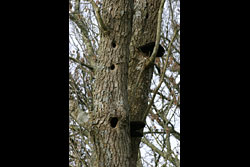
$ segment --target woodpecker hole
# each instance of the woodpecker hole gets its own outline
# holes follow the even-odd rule
[[[116,42],[114,41],[113,40],[111,44],[114,49],[116,46]]]
[[[115,69],[115,65],[113,63],[110,67],[111,70],[114,70]]]
[[[116,127],[118,120],[118,118],[117,117],[113,117],[112,119],[111,117],[110,124],[112,128],[115,128]]]
[[[147,12],[146,16],[146,19],[148,19],[149,14]]]

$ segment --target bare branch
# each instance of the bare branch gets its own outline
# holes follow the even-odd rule
[[[86,0],[89,1],[91,3],[94,9],[96,16],[96,17],[98,24],[99,29],[105,34],[108,34],[109,30],[108,32],[108,29],[104,23],[100,13],[100,9],[99,8],[93,0]]]
[[[90,65],[84,64],[86,63],[81,62],[78,60],[74,58],[69,56],[69,59],[79,64],[88,68],[92,71],[95,69]]]
[[[151,64],[152,64],[155,59],[159,46],[160,36],[161,26],[162,16],[163,8],[165,1],[166,0],[162,0],[160,6],[158,14],[157,30],[156,39],[155,45],[153,51],[153,52],[148,61],[146,62],[145,63],[142,68],[139,74],[136,82],[135,87],[136,88],[138,87],[139,81],[141,77],[144,70]],[[134,95],[135,91],[134,90],[132,94]]]
[[[168,58],[170,54],[171,50],[171,46],[174,40],[179,29],[175,29],[175,31],[172,39],[169,45],[167,56],[163,71],[161,77],[160,82],[157,87],[154,91],[154,93],[149,105],[148,105],[147,109],[143,118],[145,119],[148,114],[149,111],[154,101],[156,95],[158,91],[161,86],[161,85],[164,80],[165,73],[167,68],[168,63],[166,62],[168,62]]]
[[[75,14],[71,14],[70,12],[69,16],[72,21],[81,29],[83,39],[86,45],[88,54],[91,57],[87,57],[88,61],[90,61],[91,66],[94,66],[94,60],[93,60],[95,56],[94,52],[90,39],[88,38],[88,34],[87,29],[85,24],[84,26],[84,23],[79,19],[79,15]]]
[[[150,57],[148,61],[146,62],[145,67],[145,68],[149,66],[151,64],[152,64],[155,59],[159,46],[160,38],[161,26],[162,18],[162,14],[165,1],[166,0],[161,0],[160,8],[159,9],[158,16],[157,27],[156,40],[152,55]]]
[[[151,143],[144,137],[143,139],[142,137],[142,142],[148,146],[155,152],[156,152],[160,155],[166,160],[168,160],[172,162],[175,166],[178,166],[175,161],[175,158],[174,158],[170,155],[168,158],[167,154],[158,149],[155,145]]]

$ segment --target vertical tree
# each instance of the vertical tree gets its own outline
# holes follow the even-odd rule
[[[92,123],[90,129],[92,139],[94,147],[94,151],[97,163],[96,166],[119,166],[130,167],[130,147],[129,124],[129,111],[127,87],[128,79],[128,74],[129,46],[131,35],[132,15],[133,1],[131,0],[123,1],[119,0],[117,1],[103,1],[102,14],[98,20],[98,24],[101,31],[100,41],[98,51],[98,57],[94,67],[94,76],[95,78],[93,94],[94,105],[90,120]],[[96,9],[96,14],[99,15],[98,10],[100,9]]]
[[[179,140],[179,132],[176,131],[171,119],[176,115],[176,111],[179,106],[179,86],[176,82],[176,78],[179,76],[178,43],[178,36],[179,30],[178,23],[178,19],[175,13],[177,3],[173,1],[175,5],[173,5],[171,0],[168,1],[169,9],[170,22],[165,24],[168,28],[162,28],[162,14],[165,1],[146,0],[142,1],[136,0],[130,0],[124,1],[118,0],[114,1],[102,0],[104,1],[92,0],[86,1],[74,0],[76,1],[69,1],[71,35],[70,33],[70,83],[69,87],[70,111],[70,161],[70,165],[75,166],[122,166],[132,167],[143,165],[138,159],[140,142],[143,142],[157,154],[155,162],[159,164],[161,156],[165,160],[178,167],[179,157],[171,148],[170,142],[170,134]],[[143,128],[147,117],[153,121],[157,121],[163,131],[159,134],[163,136],[159,141],[161,149],[152,143],[144,137],[142,141]],[[154,74],[160,77],[154,90],[151,89]],[[165,50],[165,54],[162,58],[158,57],[161,50]],[[147,125],[149,135],[152,131],[152,126]],[[163,106],[160,112],[155,112],[159,109],[157,105]],[[158,72],[154,72],[155,64],[157,64]],[[166,112],[171,113],[172,117],[168,118]],[[167,88],[169,92],[165,93],[163,87]],[[172,75],[168,76],[167,71],[171,71]],[[155,103],[161,99],[161,104]],[[165,33],[170,29],[172,33]],[[161,28],[165,31],[161,33]],[[177,56],[173,53],[177,51]]]

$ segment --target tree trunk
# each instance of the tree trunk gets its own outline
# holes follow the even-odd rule
[[[91,116],[92,122],[90,134],[94,145],[95,161],[92,166],[99,167],[130,167],[130,148],[129,115],[128,92],[127,93],[128,77],[129,45],[131,39],[132,21],[132,15],[133,1],[129,0],[125,1],[119,0],[114,1],[104,0],[102,8],[102,18],[106,27],[108,28],[108,33],[102,33],[101,35],[96,66],[95,70],[94,97],[94,111]]]
[[[101,34],[97,60],[95,70],[94,94],[93,98],[94,102],[94,110],[91,116],[91,124],[90,135],[93,145],[94,150],[93,159],[93,166],[98,167],[136,167],[138,157],[139,145],[142,137],[130,137],[130,121],[141,121],[145,122],[144,114],[148,104],[148,98],[153,71],[153,65],[143,71],[138,85],[136,85],[137,78],[146,59],[144,54],[137,50],[138,47],[153,41],[155,41],[156,35],[157,19],[160,1],[150,0],[145,1],[135,0],[130,0],[124,1],[118,0],[114,1],[104,0],[102,8],[102,18],[104,23],[108,30],[107,32]]]
[[[143,116],[146,114],[145,111],[148,105],[148,99],[153,71],[154,68],[153,65],[144,70],[139,81],[138,85],[136,85],[136,82],[142,67],[148,55],[145,55],[139,51],[137,48],[148,43],[156,40],[157,22],[158,13],[160,4],[160,0],[152,0],[142,1],[138,0],[134,2],[134,11],[132,32],[132,36],[130,48],[130,54],[128,88],[130,111],[130,121],[140,121],[145,122],[145,118]],[[131,167],[136,167],[136,165],[138,158],[139,145],[141,141],[141,137],[131,137]]]

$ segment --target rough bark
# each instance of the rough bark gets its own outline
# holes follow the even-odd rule
[[[111,167],[115,166],[124,167],[136,167],[138,157],[139,145],[141,141],[141,137],[130,137],[129,121],[141,121],[146,122],[143,116],[148,104],[148,98],[153,72],[153,64],[143,71],[138,86],[136,82],[144,64],[147,59],[144,54],[137,50],[138,47],[150,42],[155,41],[156,37],[157,19],[160,1],[150,0],[145,1],[135,0],[123,1],[117,0],[113,2],[107,0],[103,2],[102,11],[102,18],[107,29],[107,31],[101,33],[100,41],[97,60],[95,67],[94,97],[94,110],[91,116],[92,123],[91,125],[90,136],[92,140],[94,150],[93,159],[93,166],[98,167]]]
[[[108,33],[102,33],[101,35],[95,71],[94,94],[94,110],[91,116],[92,123],[91,126],[90,136],[94,145],[94,162],[93,166],[100,167],[130,167],[130,146],[129,123],[129,110],[127,86],[128,80],[129,45],[131,38],[131,29],[133,1],[129,0],[125,1],[119,0],[112,1],[104,0],[102,10],[102,18],[106,27],[108,28]]]
[[[136,0],[134,3],[134,11],[132,32],[132,36],[130,48],[129,71],[128,88],[130,111],[130,121],[141,121],[146,122],[142,115],[144,115],[148,105],[148,99],[151,82],[152,77],[153,73],[153,65],[151,65],[143,71],[138,85],[136,85],[137,78],[138,78],[143,66],[147,59],[148,55],[144,55],[135,48],[137,48],[148,43],[156,40],[157,18],[160,4],[160,0],[150,0],[144,1]],[[139,145],[141,141],[141,137],[135,137],[137,138],[131,137],[131,157],[130,161],[131,167],[136,167],[137,162],[138,158]]]

